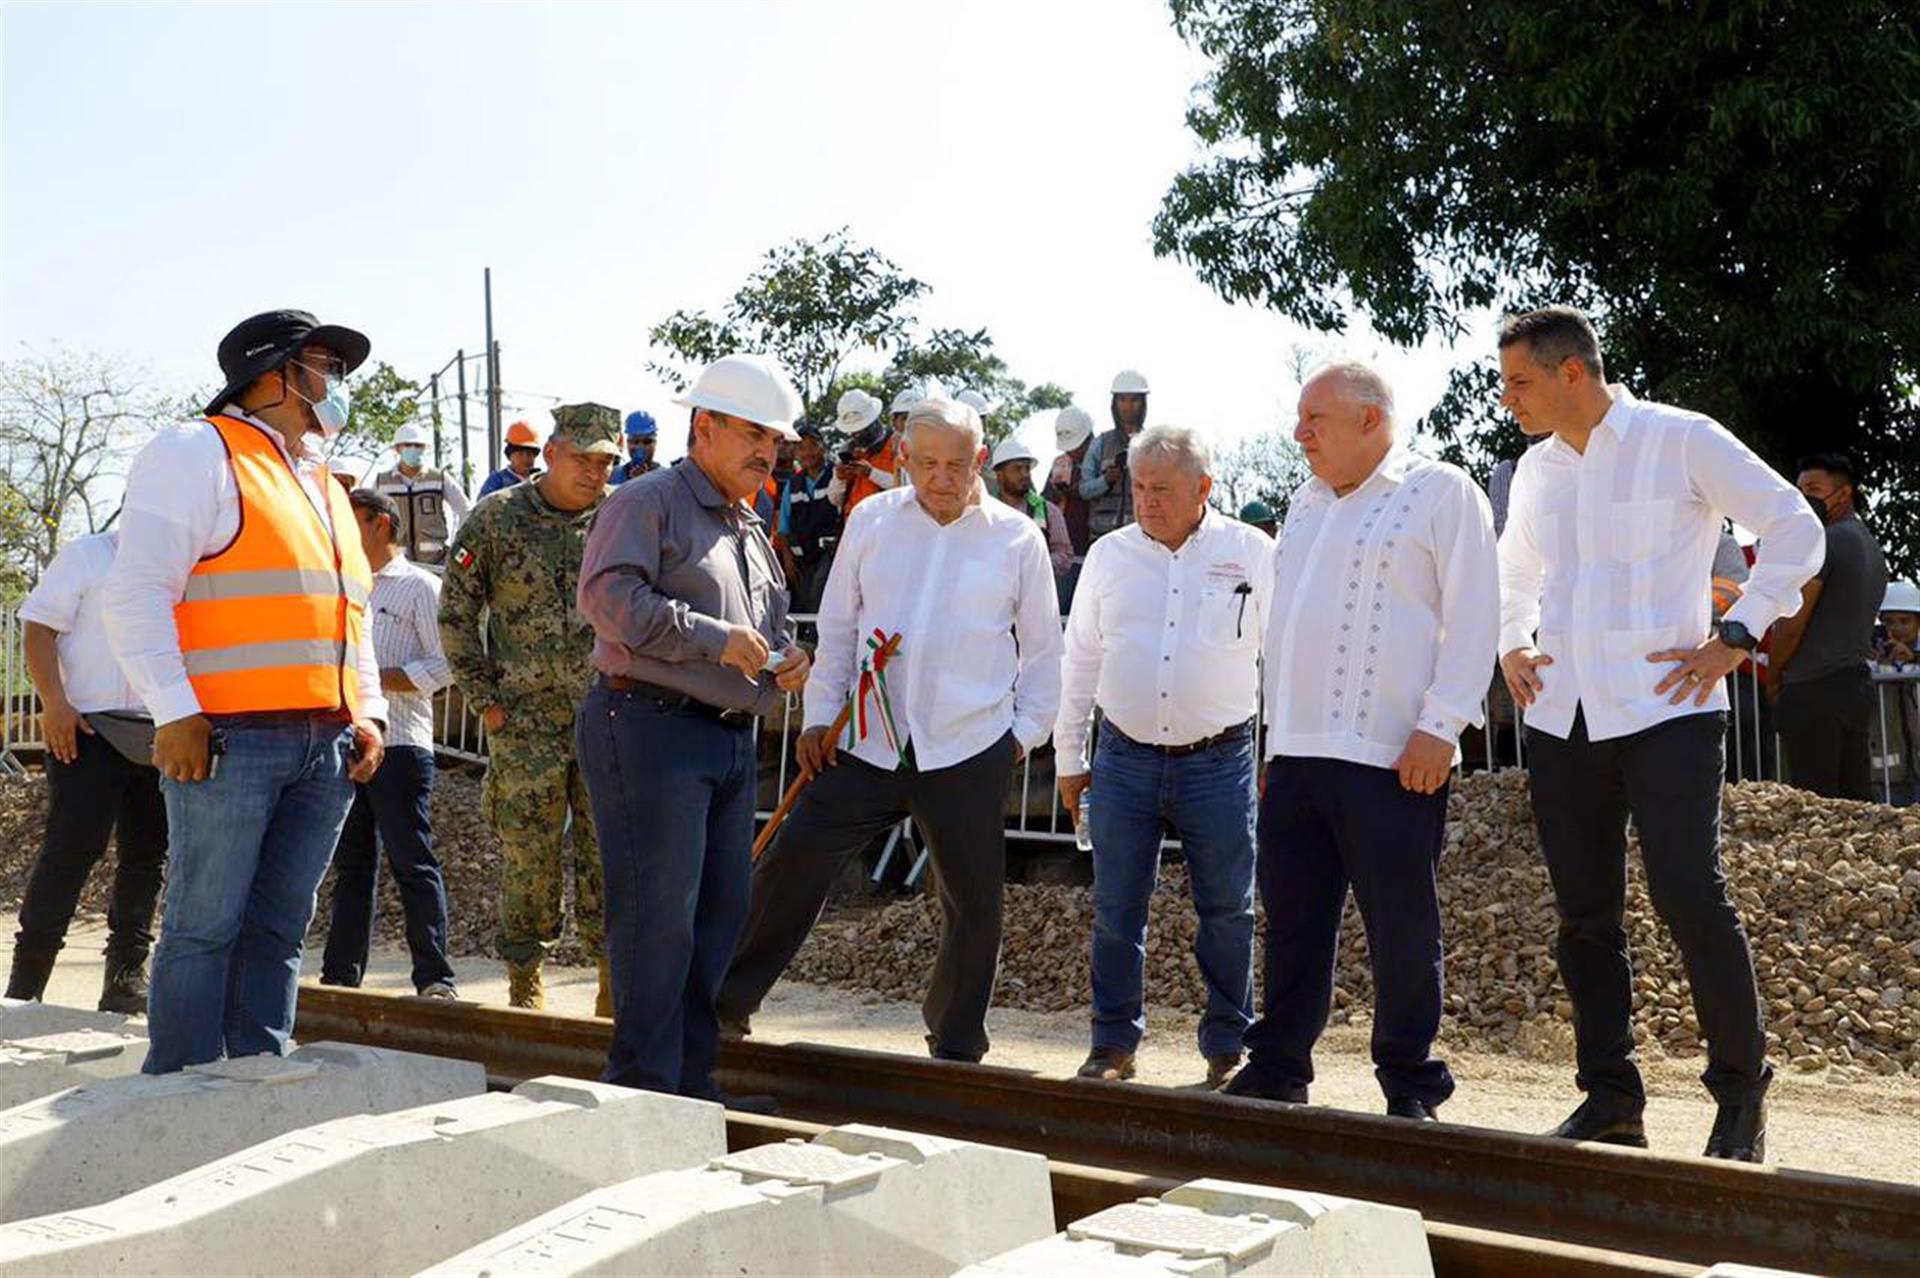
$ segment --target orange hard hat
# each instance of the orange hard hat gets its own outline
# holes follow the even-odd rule
[[[505,444],[506,448],[521,447],[538,447],[538,438],[534,430],[528,422],[521,420],[512,423],[506,431]]]

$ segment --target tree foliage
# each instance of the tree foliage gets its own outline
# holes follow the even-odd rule
[[[992,407],[985,421],[989,443],[997,442],[1033,413],[1066,407],[1073,401],[1069,392],[1052,382],[1030,387],[1012,373],[1004,359],[993,351],[993,340],[985,329],[934,328],[923,340],[909,342],[899,349],[881,379],[884,400],[889,400],[909,383],[937,379],[951,395],[965,388],[979,391]]]
[[[1900,565],[1920,560],[1920,452],[1913,443],[1920,358],[1920,42],[1913,10],[1875,0],[1600,0],[1575,7],[1510,0],[1170,0],[1177,31],[1212,63],[1187,117],[1206,154],[1171,185],[1155,223],[1156,252],[1184,259],[1223,297],[1260,303],[1321,331],[1339,331],[1355,306],[1392,342],[1470,337],[1486,354],[1460,369],[1428,425],[1477,470],[1520,446],[1496,410],[1489,334],[1476,330],[1490,311],[1563,301],[1587,307],[1600,324],[1612,375],[1646,395],[1710,412],[1781,468],[1818,447],[1850,450],[1885,494],[1879,523]]]
[[[1243,505],[1255,500],[1263,501],[1274,511],[1277,519],[1283,522],[1293,494],[1311,474],[1289,427],[1275,427],[1238,440],[1215,454],[1212,471],[1214,480],[1212,504],[1225,513],[1236,518]]]

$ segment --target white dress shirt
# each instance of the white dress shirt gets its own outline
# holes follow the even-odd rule
[[[1184,745],[1210,737],[1254,717],[1259,695],[1258,665],[1273,583],[1274,540],[1258,529],[1209,511],[1176,552],[1149,537],[1136,523],[1122,527],[1093,543],[1085,560],[1065,634],[1060,714],[1054,730],[1056,755],[1063,775],[1085,774],[1089,769],[1086,747],[1094,705],[1129,739],[1152,745]]]
[[[1759,535],[1758,556],[1739,599],[1725,615],[1760,636],[1778,617],[1798,610],[1801,587],[1824,562],[1825,532],[1800,493],[1718,423],[1700,414],[1638,399],[1613,386],[1614,403],[1593,431],[1583,455],[1556,437],[1524,454],[1515,473],[1508,522],[1500,540],[1501,653],[1532,645],[1554,660],[1536,671],[1544,688],[1525,713],[1526,725],[1565,739],[1581,707],[1590,740],[1615,739],[1700,710],[1690,696],[1677,705],[1653,689],[1672,667],[1646,660],[1655,651],[1698,646],[1709,637],[1711,572],[1724,513]],[[1727,710],[1725,687],[1716,683],[1706,708]]]
[[[1497,555],[1488,500],[1464,470],[1395,447],[1364,482],[1343,497],[1315,477],[1293,495],[1277,552],[1273,615],[1266,646],[1267,754],[1331,758],[1391,768],[1416,730],[1454,744],[1465,725],[1481,723],[1488,678],[1495,662],[1499,609]]]
[[[239,494],[223,441],[211,423],[203,419],[163,429],[137,454],[128,476],[120,526],[122,542],[104,590],[104,618],[109,639],[122,668],[157,725],[201,713],[181,656],[174,612],[196,563],[230,544],[239,529]],[[264,432],[287,461],[325,526],[337,536],[357,537],[357,528],[334,531],[324,486],[336,482],[311,450],[291,457],[279,432],[228,403],[220,414],[251,423]],[[360,715],[384,721],[387,713],[372,645],[359,646]]]
[[[866,498],[850,517],[828,578],[819,614],[819,645],[805,693],[806,726],[829,726],[856,686],[867,639],[877,632],[901,635],[901,646],[885,671],[900,738],[911,742],[917,768],[928,771],[957,764],[984,751],[1010,730],[1028,751],[1047,740],[1059,702],[1060,615],[1045,538],[1033,520],[993,499],[976,483],[974,498],[958,520],[943,526],[926,513],[910,484]],[[892,771],[900,760],[879,726],[877,702],[868,699],[869,734],[852,747],[855,757]]]
[[[69,703],[82,714],[106,711],[144,713],[140,700],[112,654],[102,616],[102,589],[114,560],[118,532],[109,532],[77,537],[58,552],[20,608],[21,621],[41,624],[56,634],[56,650],[62,686]]]
[[[372,642],[377,665],[382,669],[399,668],[415,686],[415,692],[387,692],[388,725],[386,745],[433,748],[432,695],[452,682],[452,672],[444,654],[437,617],[442,581],[437,574],[397,554],[374,574],[369,606]]]

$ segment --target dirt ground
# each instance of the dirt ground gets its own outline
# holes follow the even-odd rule
[[[1836,1076],[1782,1072],[1771,1093],[1769,1145],[1773,1164],[1843,1174],[1920,1183],[1920,1086],[1907,1079],[1838,1080]],[[1509,1130],[1545,1130],[1576,1104],[1568,1043],[1545,1038],[1533,1046],[1533,1059],[1449,1049],[1448,1057],[1461,1086],[1442,1116],[1450,1122]],[[802,1041],[915,1055],[924,1051],[918,1006],[809,985],[783,983],[755,1021],[755,1037],[770,1042]],[[1651,1094],[1647,1125],[1655,1151],[1695,1155],[1704,1144],[1715,1110],[1698,1081],[1700,1058],[1670,1059],[1656,1053],[1642,1060]],[[1086,1053],[1086,1022],[1080,1013],[1050,1014],[997,1010],[989,1021],[994,1044],[988,1061],[1056,1077],[1070,1076]],[[1367,1056],[1364,1027],[1333,1027],[1322,1045],[1313,1099],[1318,1104],[1377,1113],[1382,1104]],[[1196,1085],[1205,1071],[1194,1042],[1194,1017],[1154,1013],[1140,1058],[1140,1086]],[[91,1008],[98,997],[105,928],[98,919],[77,923],[55,973],[49,1001]],[[590,968],[554,968],[546,978],[551,1011],[590,1015],[596,975]],[[504,969],[492,959],[464,958],[455,962],[463,995],[481,1002],[505,1002]],[[369,986],[400,991],[409,988],[404,950],[385,946],[375,953]],[[0,912],[0,961],[10,963],[15,919]]]

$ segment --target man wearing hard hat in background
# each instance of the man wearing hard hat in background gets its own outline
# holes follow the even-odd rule
[[[1244,504],[1238,514],[1239,521],[1257,528],[1269,537],[1278,538],[1278,521],[1272,508],[1263,500],[1255,499]]]
[[[572,605],[588,528],[606,492],[607,475],[621,453],[618,411],[586,402],[556,408],[542,474],[482,504],[456,537],[448,565],[439,614],[443,650],[468,706],[481,715],[490,744],[485,816],[502,841],[500,948],[508,967],[510,1005],[537,1010],[545,1004],[541,964],[562,931],[567,829],[571,826],[577,926],[582,949],[602,962],[597,1015],[611,1015],[610,987],[604,958],[601,868],[592,816],[571,733],[574,711],[588,684],[592,631]]]
[[[865,499],[896,486],[901,463],[898,436],[888,422],[880,420],[880,401],[857,388],[844,393],[838,401],[835,426],[845,443],[837,458],[830,498],[846,517]],[[902,391],[902,397],[911,394],[917,403],[919,392]]]
[[[992,455],[991,464],[999,500],[1033,519],[1045,535],[1062,612],[1070,606],[1067,578],[1075,561],[1063,513],[1058,506],[1044,498],[1033,486],[1032,471],[1038,460],[1037,455],[1017,437],[1010,437],[998,444]]]
[[[1049,473],[1045,495],[1063,510],[1076,562],[1083,561],[1090,543],[1089,519],[1090,507],[1088,500],[1080,493],[1078,475],[1093,441],[1093,424],[1090,415],[1076,404],[1060,410],[1056,416],[1054,429],[1057,453]]]
[[[799,437],[795,451],[795,468],[782,485],[777,524],[778,540],[776,546],[786,567],[793,612],[805,615],[817,612],[843,524],[842,516],[830,498],[832,469],[823,431],[815,425],[803,423],[797,427]]]
[[[1145,377],[1135,370],[1122,370],[1112,381],[1110,410],[1114,428],[1100,435],[1089,449],[1080,471],[1080,493],[1090,503],[1089,533],[1091,541],[1134,521],[1131,487],[1126,471],[1128,443],[1145,426],[1149,386]]]
[[[625,423],[625,436],[629,459],[616,466],[611,482],[616,486],[660,468],[654,458],[657,442],[657,425],[653,416],[645,410],[637,410],[627,415]]]
[[[540,453],[540,442],[536,433],[528,421],[520,420],[511,424],[506,431],[504,453],[507,464],[489,475],[479,491],[477,500],[483,499],[495,492],[515,485],[531,477]]]
[[[754,716],[775,713],[786,693],[804,686],[811,660],[793,641],[788,592],[767,532],[747,504],[771,475],[779,439],[794,439],[802,401],[779,363],[760,355],[728,355],[705,368],[679,403],[693,409],[693,441],[686,461],[619,488],[595,523],[580,578],[577,609],[593,627],[595,680],[576,717],[577,744],[602,837],[615,1026],[603,1081],[719,1100],[711,1073],[719,1044],[715,1000],[747,911],[757,783]]]
[[[468,513],[469,501],[458,483],[448,475],[425,464],[429,433],[416,423],[407,423],[396,432],[393,445],[397,466],[376,476],[370,487],[392,499],[400,513],[400,522],[394,542],[410,561],[437,572],[443,572],[449,543]]]

